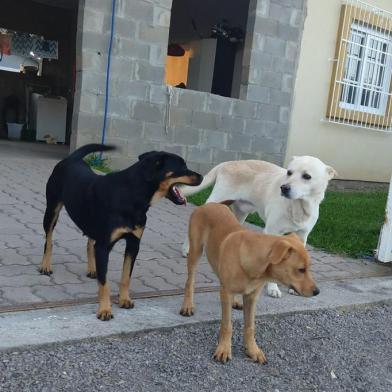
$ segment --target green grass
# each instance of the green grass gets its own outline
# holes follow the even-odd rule
[[[327,192],[326,197],[320,207],[320,217],[308,240],[309,244],[333,253],[345,255],[356,258],[367,257],[371,257],[377,245],[379,233],[384,220],[385,211],[387,196],[387,192]],[[198,205],[204,204],[212,189],[208,189],[188,198],[191,203]],[[262,221],[257,214],[252,214],[248,216],[247,221],[260,226],[264,225]]]
[[[109,173],[112,171],[109,165],[108,160],[109,159],[105,158],[101,159],[99,155],[100,154],[93,154],[95,153],[88,155],[85,159],[86,163],[92,168],[96,170],[100,171],[104,173]]]

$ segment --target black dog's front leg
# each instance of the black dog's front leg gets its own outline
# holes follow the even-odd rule
[[[119,288],[119,306],[122,308],[133,308],[134,304],[129,295],[129,288],[130,280],[135,262],[137,256],[139,251],[140,239],[132,234],[126,237],[126,246],[124,258],[123,269],[120,283]]]
[[[95,255],[98,285],[99,308],[97,313],[97,317],[102,321],[107,321],[114,317],[113,316],[111,306],[110,291],[110,287],[107,281],[106,277],[107,273],[110,248],[107,246],[102,245],[96,242],[94,247],[95,251]]]

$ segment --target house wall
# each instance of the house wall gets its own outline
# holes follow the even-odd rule
[[[170,21],[171,0],[117,0],[116,23],[110,84],[108,128],[106,141],[120,146],[121,150],[113,155],[112,164],[118,167],[126,166],[141,153],[154,149],[161,149],[179,154],[187,160],[193,168],[203,172],[219,162],[236,159],[259,158],[282,164],[286,147],[289,114],[304,16],[304,0],[251,0],[247,25],[247,37],[245,43],[240,91],[240,99],[227,98],[207,93],[174,88],[169,96],[164,81],[164,73]],[[80,0],[78,31],[77,86],[71,147],[79,146],[89,142],[100,142],[103,119],[106,67],[110,28],[111,0]]]
[[[372,181],[389,181],[392,171],[392,132],[388,134],[368,129],[355,128],[348,126],[322,122],[326,112],[333,63],[329,60],[334,58],[341,4],[341,0],[330,0],[326,1],[308,0],[308,7],[301,47],[301,52],[296,80],[293,107],[286,158],[286,165],[293,155],[314,155],[331,165],[337,170],[341,179]],[[368,3],[392,12],[392,2],[388,0],[367,0]]]

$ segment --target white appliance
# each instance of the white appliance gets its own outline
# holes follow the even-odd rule
[[[37,134],[36,135],[36,140],[41,141],[45,141],[44,137],[48,135],[53,138],[59,143],[65,143],[66,129],[67,105],[67,100],[63,97],[46,97],[38,94],[34,94],[35,96],[32,103],[32,108],[35,113],[33,119],[33,123],[35,122]]]
[[[38,71],[39,67],[38,63],[30,58],[26,58],[21,56],[13,55],[4,55],[0,63],[0,70],[13,72],[20,73],[21,71],[21,66],[27,66],[34,67]]]

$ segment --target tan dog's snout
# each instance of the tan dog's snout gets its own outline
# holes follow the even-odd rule
[[[320,292],[319,288],[315,285],[314,286],[314,287],[309,290],[298,290],[294,285],[290,285],[290,289],[294,290],[298,295],[301,295],[307,297],[317,296]]]

